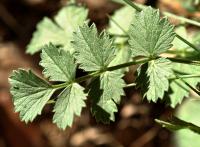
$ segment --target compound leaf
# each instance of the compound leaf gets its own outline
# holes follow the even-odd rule
[[[9,79],[11,86],[11,94],[12,94],[16,112],[19,112],[21,120],[25,121],[26,122],[33,121],[34,118],[39,114],[41,114],[41,112],[44,106],[50,98],[54,92],[55,91],[51,86],[51,85],[41,79],[30,71],[26,71],[21,69],[13,72]]]
[[[98,122],[100,121],[104,123],[108,123],[115,120],[114,113],[117,112],[117,108],[116,103],[119,104],[121,96],[124,95],[123,86],[124,88],[125,84],[122,78],[123,75],[118,72],[106,72],[100,76],[100,78],[92,82],[90,91],[89,95],[91,96],[92,100],[92,112]]]
[[[144,95],[144,97],[146,96],[149,101],[151,101],[155,102],[160,98],[162,99],[164,96],[164,94],[167,90],[168,92],[169,85],[169,81],[168,79],[172,74],[171,62],[167,59],[163,58],[158,58],[160,59],[149,61],[147,66],[147,64],[145,64],[140,68],[139,75],[137,81],[138,85],[140,85],[143,91]]]
[[[156,56],[164,52],[170,48],[172,47],[172,42],[174,39],[175,35],[174,30],[174,26],[170,24],[167,18],[160,18],[159,11],[154,9],[150,7],[144,7],[142,11],[136,14],[134,23],[132,25],[130,29],[130,38],[129,43],[131,47],[133,56],[148,56],[146,57],[152,56]]]
[[[75,50],[75,56],[77,60],[78,63],[80,63],[80,68],[85,70],[86,71],[93,71],[100,70],[106,68],[113,59],[114,59],[115,55],[115,50],[113,44],[113,40],[110,39],[108,34],[104,31],[99,35],[98,34],[96,26],[94,24],[90,27],[86,24],[85,24],[81,27],[79,27],[78,31],[74,33],[73,42],[73,46]]]
[[[74,83],[64,89],[58,97],[58,99],[56,102],[54,109],[55,114],[54,114],[53,118],[53,122],[57,124],[61,129],[65,129],[68,126],[72,126],[74,115],[80,116],[82,108],[85,106],[85,102],[83,101],[87,98],[85,97],[88,95],[83,92],[84,88],[79,85],[80,84]]]
[[[33,35],[32,39],[27,47],[27,53],[33,54],[41,50],[42,47],[50,42],[54,43],[54,44],[63,46],[63,49],[68,51],[73,52],[73,48],[71,47],[70,43],[72,39],[72,35],[79,25],[82,25],[85,21],[87,17],[88,11],[83,7],[76,6],[72,5],[65,7],[61,9],[55,17],[55,22],[46,17],[40,22],[38,23],[37,28]]]
[[[50,43],[50,44],[43,47],[41,56],[42,60],[41,59],[40,65],[44,67],[43,73],[47,79],[48,77],[50,81],[61,81],[70,82],[73,80],[74,80],[76,72],[76,65],[74,61],[74,57],[69,53],[71,52],[65,52],[65,51],[58,48],[54,45]]]

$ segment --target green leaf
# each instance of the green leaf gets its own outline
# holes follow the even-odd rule
[[[41,56],[42,60],[41,59],[40,65],[44,67],[43,73],[47,79],[48,77],[50,81],[59,81],[70,82],[74,80],[75,79],[76,69],[76,65],[74,59],[74,57],[68,52],[66,52],[58,48],[54,45],[52,44],[50,44],[43,47]]]
[[[172,131],[175,131],[183,129],[188,129],[196,133],[200,134],[200,127],[195,125],[191,123],[180,119],[176,117],[174,117],[168,122],[161,120],[156,119],[155,121],[159,124],[163,126],[161,127],[164,127]]]
[[[98,122],[109,123],[110,121],[114,121],[115,119],[114,113],[117,112],[117,108],[116,103],[119,104],[120,102],[121,96],[124,95],[123,86],[124,88],[125,84],[122,78],[123,75],[117,72],[108,72],[108,71],[103,74],[99,78],[92,82],[90,92],[89,94],[92,99],[92,113],[95,117],[97,121]]]
[[[69,5],[61,9],[55,17],[55,22],[46,17],[40,22],[38,23],[37,28],[33,35],[32,39],[27,47],[27,53],[33,54],[41,50],[42,47],[50,42],[57,45],[62,45],[64,50],[66,50],[72,52],[74,51],[70,43],[72,39],[73,33],[77,28],[78,26],[83,24],[86,20],[88,12],[84,7],[81,7],[73,5]]]
[[[131,47],[133,56],[148,56],[146,57],[152,56],[154,57],[164,52],[170,48],[172,47],[172,41],[174,40],[175,36],[174,30],[174,26],[170,24],[167,18],[160,18],[159,11],[154,9],[150,7],[145,7],[142,11],[136,14],[134,23],[132,25],[130,29],[130,38],[129,43]]]
[[[33,121],[34,118],[39,114],[41,114],[41,112],[44,106],[50,98],[54,92],[55,91],[51,86],[51,85],[46,82],[38,77],[30,71],[26,71],[21,69],[13,72],[9,79],[9,81],[11,85],[11,94],[12,94],[15,107],[15,111],[20,113],[20,119],[26,122]]]
[[[128,35],[124,33],[127,32],[127,34],[129,30],[132,22],[135,23],[133,22],[135,14],[135,10],[131,7],[126,5],[126,6],[123,7],[116,11],[112,17],[109,22],[109,26],[108,31],[110,34],[119,35]],[[127,39],[128,38],[121,37],[117,37],[115,40],[116,43],[124,43]]]
[[[171,62],[167,59],[163,58],[158,58],[160,59],[153,60],[149,62],[146,64],[142,65],[142,67],[140,67],[139,74],[139,75],[136,82],[141,88],[145,98],[145,95],[149,101],[151,101],[156,102],[159,98],[161,99],[163,98],[166,91],[168,91],[169,86],[169,82],[168,79],[172,74]]]
[[[54,109],[55,114],[54,114],[53,118],[53,122],[57,124],[59,128],[64,129],[68,126],[72,126],[74,115],[80,116],[82,108],[85,107],[85,103],[84,101],[86,98],[87,94],[86,94],[82,91],[85,89],[78,84],[76,83],[72,83],[74,84],[70,85],[63,90],[58,97],[58,99],[56,102]]]
[[[172,80],[170,83],[171,93],[169,93],[170,105],[170,106],[174,108],[177,104],[181,104],[182,101],[184,97],[188,97],[190,92],[190,88],[180,79],[175,79],[177,80]],[[175,70],[176,71],[178,75],[182,75],[187,74],[187,75],[194,74],[198,74],[200,70],[200,66],[192,65],[183,64],[179,63],[172,63],[173,70]],[[197,87],[196,86],[200,80],[200,77],[197,77],[193,78],[187,78],[183,80],[192,86],[195,87]]]
[[[79,27],[78,31],[74,33],[73,42],[73,46],[75,50],[75,56],[77,60],[77,61],[80,65],[80,68],[85,70],[86,71],[95,71],[105,69],[115,57],[115,50],[113,44],[113,40],[110,39],[108,34],[104,31],[99,35],[98,34],[96,27],[93,23],[90,28],[87,24],[85,24],[81,27]]]

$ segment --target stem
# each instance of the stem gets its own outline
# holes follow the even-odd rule
[[[153,58],[151,59],[147,58],[144,58],[140,59],[133,61],[122,64],[117,65],[115,66],[109,67],[105,70],[110,71],[112,71],[123,68],[128,67],[132,65],[135,65],[145,63],[149,61],[153,60]]]
[[[61,89],[67,87],[67,86],[72,84],[73,83],[80,83],[92,77],[95,77],[101,74],[101,72],[100,71],[96,71],[96,72],[91,73],[85,76],[80,77],[74,80],[75,81],[67,82],[55,85],[52,85],[52,87],[58,90],[59,89]]]
[[[178,16],[174,14],[167,12],[162,12],[162,14],[164,14],[166,16],[176,18],[174,19],[181,20],[183,22],[194,25],[200,27],[200,23],[196,21],[190,19],[180,16]]]
[[[199,78],[200,76],[200,74],[192,74],[190,75],[182,75],[178,77],[177,76],[169,79],[170,80],[175,80],[181,78],[181,79],[194,78]]]
[[[200,49],[198,48],[194,45],[188,41],[177,34],[176,33],[176,37],[180,40],[187,44],[187,45],[191,47],[197,51],[200,52]],[[122,0],[125,2],[129,5],[133,7],[133,8],[139,12],[140,12],[143,10],[140,8],[130,0]]]
[[[173,62],[181,63],[186,64],[199,65],[200,67],[200,61],[195,61],[182,58],[178,58],[174,57],[174,58],[169,57],[166,59],[168,59]]]
[[[136,61],[128,62],[123,64],[115,65],[117,66],[108,67],[107,69],[100,71],[96,71],[89,74],[85,76],[80,77],[71,82],[68,82],[55,85],[52,85],[52,87],[58,90],[59,89],[65,88],[66,87],[71,84],[77,82],[75,83],[80,83],[85,81],[89,79],[89,78],[101,76],[100,75],[103,73],[107,71],[112,71],[123,68],[128,67],[132,65],[135,65],[145,63],[154,59],[145,58],[141,58],[143,59],[134,60]]]
[[[55,85],[52,85],[52,87],[56,89],[60,89],[64,88],[73,83],[80,83],[85,81],[89,79],[89,78],[96,77],[97,77],[104,73],[104,72],[117,70],[123,68],[128,67],[132,65],[142,64],[158,58],[160,57],[154,58],[148,58],[144,57],[144,58],[139,59],[129,62],[122,64],[121,64],[114,66],[109,67],[104,70],[96,71],[89,74],[85,76],[80,77],[71,82],[68,82]],[[168,57],[167,59],[171,60],[171,61],[179,63],[188,64],[199,65],[200,67],[200,61],[194,61],[186,59],[180,58],[170,58]]]
[[[200,52],[200,49],[185,39],[180,36],[181,35],[176,34],[176,37],[183,42],[194,49],[198,52]]]
[[[200,96],[200,91],[195,88],[189,84],[189,83],[184,80],[182,79],[184,78],[182,78],[176,74],[174,73],[177,78],[179,79],[191,89],[197,94]]]
[[[128,35],[118,34],[110,34],[110,36],[115,37],[128,38],[129,36]]]
[[[186,55],[194,55],[192,54],[193,52],[194,51],[189,51],[185,49],[189,49],[188,48],[184,48],[185,50],[168,50],[164,53],[170,54],[173,54],[177,56],[183,56],[183,54]]]
[[[139,12],[143,11],[142,10],[142,9],[132,2],[133,1],[127,0],[122,0],[125,2]]]

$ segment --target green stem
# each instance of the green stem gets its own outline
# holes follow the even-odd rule
[[[188,41],[177,34],[176,33],[176,37],[180,40],[187,44],[187,45],[191,47],[197,51],[200,52],[200,49],[198,48],[194,45]],[[129,5],[133,7],[133,8],[139,12],[140,12],[143,10],[135,4],[130,0],[122,0],[125,2]]]
[[[192,86],[182,78],[176,74],[174,73],[177,78],[178,79],[179,79],[191,89],[197,94],[200,96],[200,91],[195,88]]]
[[[80,77],[76,79],[70,83],[69,82],[65,83],[58,84],[56,85],[52,85],[53,88],[57,89],[61,89],[66,87],[71,84],[77,82],[75,83],[80,83],[85,81],[91,78],[100,76],[103,73],[107,71],[112,71],[127,67],[132,66],[130,65],[134,65],[146,63],[152,60],[157,59],[155,58],[148,58],[144,57],[144,58],[139,59],[129,62],[122,64],[121,64],[114,66],[109,67],[104,70],[96,71],[89,74],[85,76]],[[180,58],[170,58],[168,57],[167,59],[171,60],[171,61],[185,64],[189,64],[198,65],[200,66],[200,61],[194,61],[186,59]],[[159,58],[158,56],[157,58]]]
[[[176,37],[183,42],[194,49],[198,52],[200,52],[200,49],[188,41],[182,37],[180,35],[176,34]]]
[[[183,17],[182,16],[178,16],[174,14],[167,12],[162,12],[162,14],[166,15],[164,16],[172,17],[183,22],[194,25],[200,27],[200,23],[196,21]]]
[[[52,85],[52,87],[56,89],[60,89],[64,88],[73,83],[76,82],[76,83],[80,83],[85,81],[93,77],[97,77],[101,75],[103,73],[107,71],[112,71],[123,68],[128,67],[132,65],[135,65],[145,63],[154,59],[145,58],[141,58],[143,59],[134,60],[136,61],[129,62],[122,64],[117,65],[115,66],[109,67],[104,70],[100,71],[96,71],[89,74],[85,76],[80,77],[76,79],[70,83],[69,82],[65,83],[58,84],[56,85]]]
[[[142,10],[142,9],[132,2],[133,1],[127,0],[122,0],[125,2],[139,12],[143,11]]]
[[[178,56],[182,56],[183,54],[188,55],[192,55],[193,51],[191,51],[185,50],[188,48],[184,48],[184,50],[168,50],[164,53],[173,54]]]
[[[145,58],[141,58],[141,59],[136,60],[122,64],[117,65],[115,66],[109,67],[105,70],[108,71],[112,71],[123,68],[128,67],[132,65],[135,65],[145,63],[149,61],[154,60],[154,59]]]
[[[195,61],[187,59],[182,58],[178,58],[174,57],[174,58],[169,57],[166,59],[168,59],[173,62],[181,63],[186,64],[191,64],[189,65],[193,64],[191,65],[196,65],[200,66],[200,61]]]
[[[175,80],[181,78],[181,79],[194,78],[199,78],[200,76],[200,74],[192,74],[190,75],[182,75],[178,77],[174,77],[169,79],[170,80]]]
[[[114,33],[110,34],[110,36],[115,37],[126,38],[130,37],[128,35],[118,34],[112,34]]]

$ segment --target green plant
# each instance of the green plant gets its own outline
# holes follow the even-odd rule
[[[194,57],[199,55],[200,49],[193,42],[197,44],[197,42],[180,36],[175,31],[175,27],[170,23],[166,17],[160,18],[160,14],[159,10],[143,6],[141,7],[128,0],[123,0],[131,6],[127,5],[116,13],[113,17],[110,17],[110,27],[98,34],[95,24],[88,25],[87,15],[88,11],[83,7],[75,4],[71,4],[61,9],[52,22],[49,18],[45,18],[39,23],[31,41],[27,48],[27,52],[33,54],[38,51],[42,50],[40,65],[44,68],[43,73],[44,77],[51,82],[48,82],[34,74],[31,70],[27,71],[22,69],[13,72],[9,79],[11,86],[11,92],[16,112],[19,112],[21,120],[27,122],[32,121],[37,115],[41,114],[42,108],[47,104],[51,103],[55,104],[53,111],[54,113],[53,120],[62,130],[73,124],[74,115],[80,116],[82,108],[86,106],[85,101],[89,97],[91,104],[91,111],[98,122],[108,123],[115,120],[114,112],[117,112],[117,105],[120,104],[121,96],[124,96],[124,88],[134,86],[140,88],[144,98],[150,101],[157,102],[159,99],[166,102],[167,105],[174,107],[182,102],[183,98],[189,94],[191,89],[199,95],[200,93],[196,86],[200,77],[198,70],[200,70],[200,61],[194,59]],[[180,129],[190,127],[197,132],[199,132],[199,127],[185,121],[178,119],[171,124],[160,120],[155,120],[166,127],[173,129]],[[137,78],[135,83],[126,84],[123,78],[128,69],[131,65],[139,65],[137,72]],[[76,77],[76,69],[83,69],[87,74],[81,77]],[[126,12],[130,14],[127,18],[126,23],[120,22],[121,14],[126,14]],[[182,44],[181,48],[177,47],[176,50],[168,50],[178,44]],[[88,81],[85,88],[79,84]],[[164,53],[173,54],[173,57],[169,57]],[[192,22],[184,19],[187,24]]]

